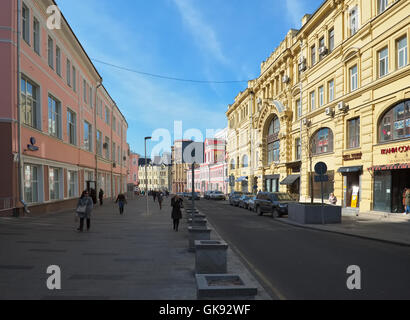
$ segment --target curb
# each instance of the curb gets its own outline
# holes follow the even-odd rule
[[[367,236],[350,233],[346,232],[330,230],[323,229],[312,226],[296,224],[296,223],[285,221],[287,220],[280,220],[276,219],[275,221],[279,222],[283,224],[289,225],[300,228],[318,231],[336,234],[348,236],[367,240],[371,240],[384,243],[396,245],[404,247],[410,247],[410,243],[402,242],[391,240],[384,239]]]

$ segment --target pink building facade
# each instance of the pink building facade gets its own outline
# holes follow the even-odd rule
[[[195,191],[202,194],[208,191],[220,191],[228,195],[228,167],[226,161],[226,142],[222,139],[206,139],[204,149],[204,163],[195,169]],[[192,170],[187,170],[187,177],[188,191],[192,190]]]
[[[103,85],[101,77],[63,16],[61,22],[61,29],[48,29],[46,8],[56,3],[51,0],[36,1],[32,0],[2,0],[0,4],[0,116],[1,152],[0,156],[2,183],[0,187],[0,215],[19,215],[23,213],[23,206],[33,214],[66,210],[74,207],[81,192],[89,186],[98,190],[102,187],[106,197],[112,197],[126,190],[128,159],[129,152],[126,138],[128,123]]]
[[[140,155],[135,153],[131,153],[129,157],[128,182],[129,185],[134,185],[134,187],[138,187],[139,185],[139,174],[138,176],[139,168],[139,163]]]

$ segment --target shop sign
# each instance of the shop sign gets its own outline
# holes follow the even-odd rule
[[[362,159],[362,153],[357,153],[353,154],[345,155],[343,157],[344,162],[345,161],[359,160]]]
[[[393,148],[382,149],[381,152],[382,155],[392,154],[399,153],[404,153],[410,151],[410,145],[408,146],[392,147]]]

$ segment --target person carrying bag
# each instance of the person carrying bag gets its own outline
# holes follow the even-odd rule
[[[80,225],[77,231],[82,232],[83,230],[84,223],[84,219],[88,220],[87,221],[87,231],[91,230],[90,229],[91,219],[91,214],[93,207],[93,201],[91,197],[89,196],[88,191],[84,191],[81,196],[81,197],[78,202],[76,212],[77,215],[80,220]]]

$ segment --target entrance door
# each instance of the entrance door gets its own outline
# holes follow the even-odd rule
[[[391,213],[404,213],[403,198],[403,193],[405,188],[410,188],[410,169],[404,169],[400,170],[396,170],[392,171],[392,202]]]
[[[359,195],[360,189],[360,175],[357,173],[347,174],[347,180],[346,201],[346,207],[350,207],[359,208],[359,204],[360,194]],[[356,201],[353,201],[353,204],[352,201],[355,196]]]

